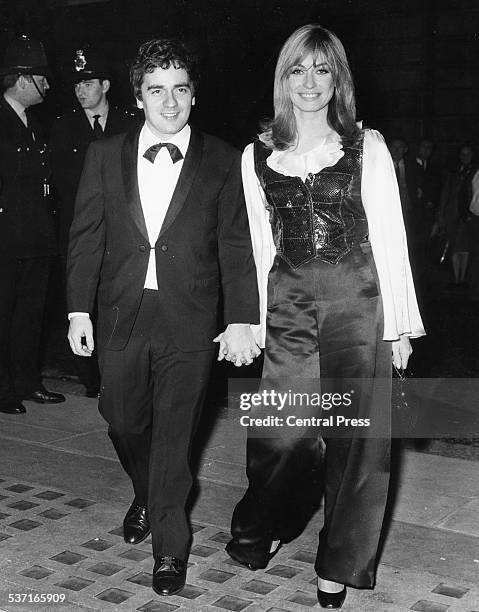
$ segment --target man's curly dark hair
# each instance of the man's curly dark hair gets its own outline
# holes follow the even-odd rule
[[[154,39],[144,43],[140,47],[136,58],[130,69],[130,81],[136,98],[141,99],[141,87],[145,73],[151,73],[157,68],[167,69],[172,66],[186,70],[194,88],[197,87],[199,76],[198,64],[197,60],[183,43],[175,39]]]

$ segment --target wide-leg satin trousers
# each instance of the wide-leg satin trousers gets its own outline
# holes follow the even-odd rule
[[[263,427],[250,427],[248,431],[247,462],[248,489],[235,509],[232,521],[232,535],[239,543],[254,544],[269,537],[289,541],[298,535],[304,527],[304,521],[311,513],[308,507],[321,485],[324,493],[324,525],[320,532],[315,569],[321,577],[359,588],[374,587],[378,546],[388,492],[390,453],[390,436],[368,437],[354,427],[347,436],[328,435],[328,427],[276,427],[265,436]],[[279,391],[312,391],[321,377],[321,393],[326,388],[344,394],[351,386],[351,380],[356,381],[354,400],[348,410],[348,415],[359,419],[371,417],[372,406],[390,415],[391,343],[383,341],[383,312],[376,271],[369,244],[354,247],[336,266],[315,259],[295,270],[278,256],[269,275],[267,333],[262,387]],[[387,393],[382,392],[380,405],[372,400],[375,382],[379,379],[386,381]],[[301,407],[300,416],[326,416],[324,409]],[[264,416],[264,405],[253,409],[253,416]],[[298,413],[298,408],[289,408],[290,413]]]

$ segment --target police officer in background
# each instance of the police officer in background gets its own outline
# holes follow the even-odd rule
[[[141,118],[131,111],[120,109],[109,104],[107,96],[110,86],[110,71],[105,56],[94,48],[77,49],[67,68],[66,78],[72,83],[79,106],[56,120],[52,128],[50,143],[53,182],[60,200],[58,204],[60,254],[64,264],[67,251],[69,230],[73,217],[75,198],[87,149],[92,141],[124,132],[139,124]],[[80,380],[86,386],[86,397],[97,397],[99,390],[99,376],[96,358],[88,359],[77,357],[77,368]]]
[[[52,256],[56,253],[53,219],[49,195],[50,163],[42,128],[29,108],[42,102],[49,87],[47,61],[42,44],[23,35],[9,44],[0,71],[1,94],[0,99],[0,366],[0,412],[12,414],[26,413],[22,400],[30,400],[39,403],[57,403],[65,401],[64,395],[48,391],[43,385],[38,364],[40,339]]]

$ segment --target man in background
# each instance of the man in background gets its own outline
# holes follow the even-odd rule
[[[66,75],[73,88],[79,107],[58,118],[53,124],[50,141],[52,177],[59,199],[58,207],[59,227],[59,245],[62,262],[62,270],[64,273],[70,227],[73,219],[75,198],[82,171],[87,149],[92,141],[125,132],[139,123],[140,119],[134,112],[113,106],[108,101],[111,79],[111,73],[106,57],[95,48],[77,49],[68,65]],[[75,358],[80,382],[86,387],[86,397],[98,397],[100,382],[96,354],[91,359]]]
[[[416,269],[423,278],[423,284],[428,274],[428,265],[431,234],[436,217],[436,211],[439,203],[441,184],[441,172],[433,160],[434,145],[430,140],[424,139],[419,142],[415,158],[410,160],[408,172],[412,195],[412,204],[409,215],[411,228],[410,241],[410,248],[413,260],[415,261]]]
[[[2,92],[0,99],[0,284],[2,295],[0,302],[0,413],[19,414],[27,412],[21,400],[30,400],[39,403],[58,403],[66,400],[63,395],[49,391],[43,386],[38,362],[40,341],[48,282],[52,257],[56,252],[53,219],[49,195],[50,166],[48,152],[41,126],[30,111],[31,107],[42,102],[49,87],[47,61],[42,43],[23,36],[10,42],[0,73]]]
[[[411,209],[413,196],[410,192],[412,188],[410,184],[410,178],[405,156],[408,150],[408,145],[402,138],[395,138],[390,141],[388,147],[392,157],[396,173],[400,195],[401,203],[405,219],[406,221]]]

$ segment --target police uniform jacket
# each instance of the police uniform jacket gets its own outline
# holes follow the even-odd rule
[[[0,99],[0,252],[14,258],[24,258],[48,256],[54,254],[56,249],[53,219],[48,186],[50,171],[49,157],[45,139],[40,125],[33,115],[27,109],[28,129],[1,94]]]
[[[69,113],[57,119],[53,125],[50,140],[50,147],[52,167],[52,180],[60,200],[58,205],[59,221],[59,231],[60,253],[66,253],[68,242],[69,229],[72,222],[76,194],[81,175],[86,154],[88,147],[96,138],[90,123],[83,109],[74,109]],[[119,134],[128,131],[139,124],[141,118],[130,111],[110,106],[104,131],[105,137]]]

